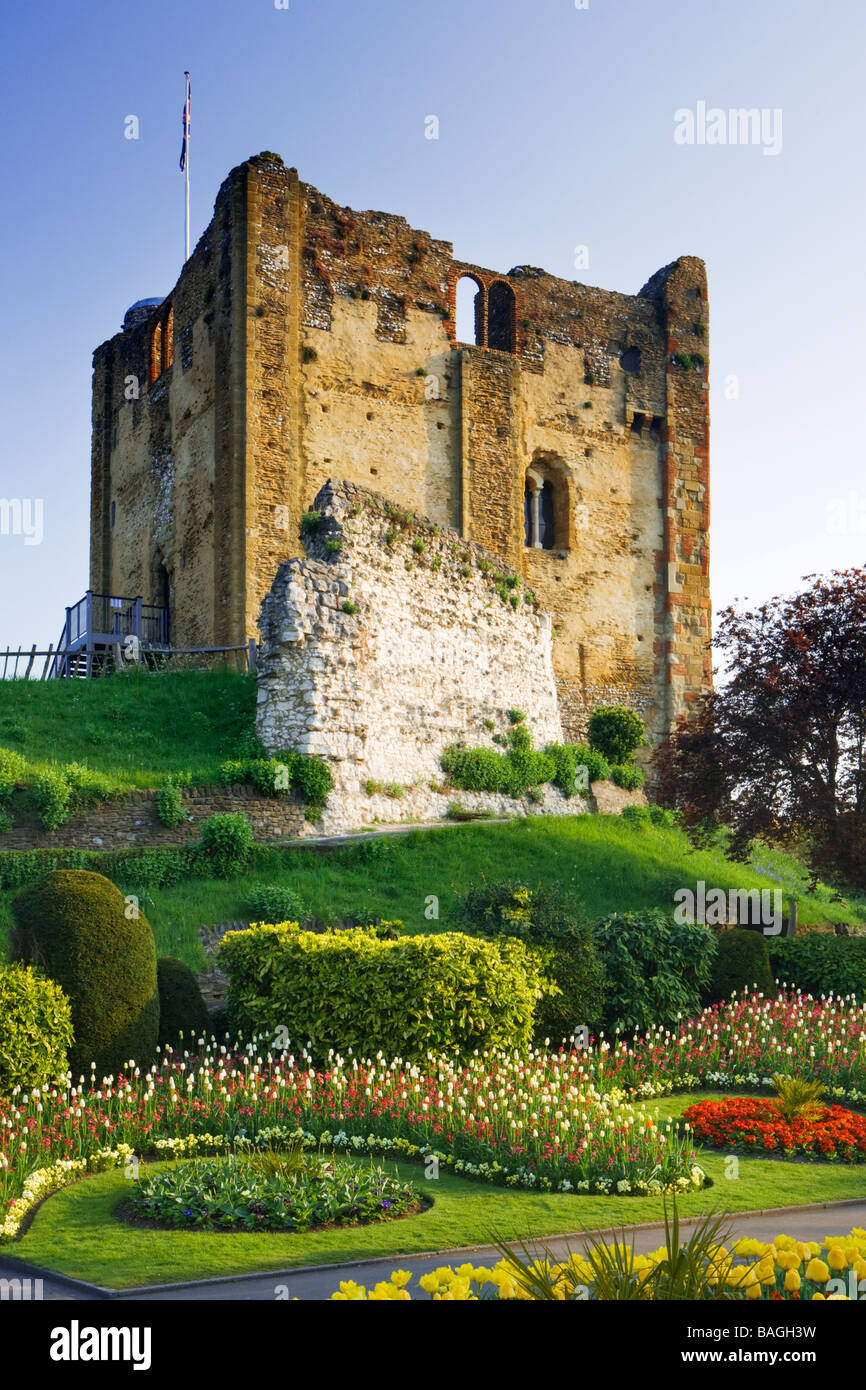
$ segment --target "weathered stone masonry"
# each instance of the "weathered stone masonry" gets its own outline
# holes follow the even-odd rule
[[[340,806],[365,789],[368,780],[414,784],[442,780],[440,757],[455,742],[494,745],[490,734],[508,729],[508,709],[522,709],[539,744],[563,739],[552,659],[552,624],[513,574],[495,556],[429,521],[398,513],[385,499],[351,484],[327,483],[314,500],[319,522],[309,530],[306,558],[284,562],[262,607],[257,731],[270,752],[289,747],[330,758]]]
[[[577,739],[598,700],[620,700],[640,710],[655,738],[710,684],[707,290],[703,262],[684,256],[652,277],[638,295],[614,294],[518,265],[506,274],[454,261],[451,246],[391,215],[343,208],[301,180],[274,155],[262,155],[233,170],[219,191],[212,221],[169,295],[159,304],[128,314],[124,329],[94,355],[91,587],[102,592],[169,601],[175,645],[242,644],[250,637],[279,565],[296,551],[299,520],[327,478],[340,477],[370,488],[493,552],[525,578],[554,622],[554,663],[565,735]],[[456,285],[468,275],[477,291],[475,345],[456,342]],[[544,544],[525,544],[529,485],[548,506]],[[151,380],[159,326],[159,373]]]

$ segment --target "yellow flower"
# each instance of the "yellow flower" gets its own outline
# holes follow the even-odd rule
[[[353,1301],[366,1300],[367,1297],[366,1288],[351,1280],[341,1282],[339,1286],[339,1291],[332,1296],[334,1300],[343,1301]]]
[[[827,1301],[825,1295],[819,1291],[816,1291],[812,1296],[812,1301]]]
[[[758,1281],[748,1286],[746,1293],[747,1299],[755,1300],[761,1298],[761,1285]]]
[[[830,1276],[828,1265],[817,1257],[813,1257],[808,1264],[805,1271],[805,1277],[813,1282],[826,1283]]]
[[[801,1263],[801,1258],[798,1252],[792,1249],[787,1249],[779,1252],[776,1257],[776,1264],[782,1269],[791,1272],[796,1271],[799,1267]]]
[[[795,1247],[802,1260],[808,1261],[812,1254],[818,1252],[813,1252],[808,1244],[799,1241]]]
[[[427,1293],[435,1295],[439,1287],[439,1277],[434,1273],[427,1273],[419,1277],[419,1285]]]
[[[827,1261],[830,1268],[837,1271],[843,1270],[847,1268],[848,1262],[844,1250],[838,1246],[834,1245],[828,1250]]]
[[[397,1288],[402,1289],[412,1280],[412,1273],[402,1270],[392,1271],[391,1281]]]
[[[784,1287],[786,1291],[791,1292],[798,1291],[801,1286],[801,1279],[795,1268],[791,1267],[787,1271],[785,1276]]]

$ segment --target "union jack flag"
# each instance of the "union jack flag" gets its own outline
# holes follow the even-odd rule
[[[186,99],[183,109],[182,117],[183,125],[183,136],[179,167],[181,171],[185,171],[188,157],[191,116],[191,99],[190,76],[186,73]]]

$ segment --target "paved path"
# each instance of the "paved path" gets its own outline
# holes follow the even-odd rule
[[[396,1256],[344,1266],[334,1266],[221,1280],[199,1285],[178,1286],[123,1294],[122,1301],[273,1301],[279,1297],[315,1301],[329,1298],[343,1280],[353,1279],[369,1288],[398,1268],[414,1273],[412,1287],[418,1296],[417,1276],[441,1265],[457,1265],[466,1261],[485,1264],[496,1260],[499,1254],[490,1246],[476,1246],[418,1256]],[[815,1208],[790,1208],[749,1216],[732,1215],[729,1219],[735,1235],[770,1240],[782,1233],[806,1240],[821,1240],[830,1234],[845,1234],[854,1227],[866,1227],[866,1201]],[[61,1281],[47,1277],[42,1281],[44,1299],[87,1301],[102,1295],[70,1287]],[[640,1254],[657,1248],[664,1240],[663,1228],[656,1226],[636,1229],[635,1248]],[[579,1235],[549,1238],[541,1243],[558,1257],[582,1247],[583,1238]],[[16,1263],[0,1260],[0,1278],[22,1274]],[[683,1219],[681,1226],[686,1233],[693,1223]]]

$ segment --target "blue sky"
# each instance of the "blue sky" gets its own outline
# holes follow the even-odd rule
[[[57,640],[63,609],[87,588],[91,354],[135,299],[166,294],[179,275],[183,243],[183,179],[178,169],[184,69],[193,72],[192,241],[207,225],[219,184],[231,167],[261,149],[275,149],[306,179],[345,205],[391,211],[453,244],[456,257],[502,270],[523,262],[611,289],[635,293],[655,270],[682,253],[701,255],[709,268],[712,374],[712,576],[714,605],[791,590],[805,573],[866,562],[863,332],[864,301],[863,64],[866,12],[856,0],[728,0],[725,4],[595,0],[578,10],[573,0],[291,1],[284,11],[271,0],[154,0],[136,8],[109,0],[5,7],[0,23],[1,96],[5,190],[0,276],[5,330],[0,336],[0,497],[43,500],[44,540],[28,546],[23,535],[0,535],[0,648]],[[675,111],[699,104],[782,110],[782,149],[771,156],[755,145],[681,145],[674,142]],[[424,139],[425,116],[439,118],[439,140]],[[139,117],[140,139],[123,138],[128,115]],[[589,269],[573,268],[577,245],[589,247]]]

